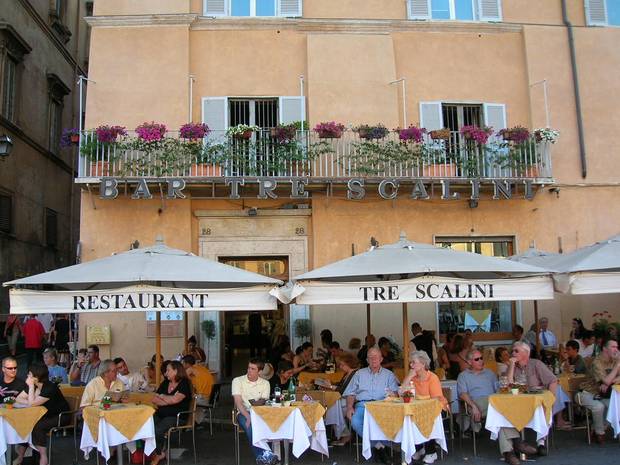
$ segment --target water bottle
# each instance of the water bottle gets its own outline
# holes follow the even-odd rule
[[[293,377],[291,377],[288,387],[289,398],[291,402],[295,402],[296,400],[296,389],[295,382]]]
[[[276,386],[274,390],[274,397],[275,403],[279,404],[281,400],[281,390],[279,386]]]
[[[413,379],[411,380],[410,381],[410,391],[413,399],[415,399],[416,395],[416,391],[415,386]]]

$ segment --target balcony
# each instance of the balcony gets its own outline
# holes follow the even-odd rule
[[[177,133],[169,132],[161,142],[141,143],[131,134],[111,143],[100,143],[93,132],[84,132],[81,137],[78,183],[94,183],[104,176],[126,179],[147,178],[184,178],[188,184],[221,183],[228,177],[285,179],[293,177],[310,178],[312,183],[341,182],[353,178],[364,178],[370,183],[384,179],[449,179],[452,184],[469,184],[471,179],[478,179],[482,182],[500,179],[517,181],[531,180],[533,184],[547,184],[553,181],[550,152],[551,142],[537,141],[534,136],[519,144],[505,141],[495,136],[483,145],[465,139],[458,131],[445,134],[446,139],[434,140],[427,136],[422,143],[401,142],[395,132],[376,140],[361,139],[357,133],[345,131],[341,138],[322,139],[313,131],[298,131],[288,139],[283,139],[273,131],[261,130],[252,133],[248,139],[232,138],[224,132],[213,131],[203,140],[191,142],[179,138]]]

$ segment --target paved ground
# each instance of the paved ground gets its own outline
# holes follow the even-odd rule
[[[555,432],[555,442],[548,457],[537,458],[537,462],[542,465],[578,465],[589,464],[603,465],[619,463],[620,441],[609,438],[604,446],[594,445],[588,446],[585,440],[585,432],[581,430],[572,432]],[[230,425],[216,425],[213,436],[209,436],[208,430],[197,431],[197,441],[198,461],[199,465],[234,465],[234,437]],[[481,464],[496,464],[501,463],[496,444],[487,438],[478,441],[479,447],[478,458],[472,456],[471,439],[466,439],[461,449],[458,439],[448,445],[450,453],[436,463],[444,465],[462,464],[471,461]],[[330,448],[330,457],[322,461],[318,454],[308,451],[299,459],[291,458],[291,464],[315,465],[355,465],[355,450],[346,447]],[[52,463],[56,465],[69,465],[73,462],[72,440],[65,438],[59,438]],[[250,465],[254,464],[245,437],[241,437],[241,465]],[[181,458],[171,461],[172,465],[184,465],[194,463],[188,450]],[[191,442],[191,438],[186,433],[183,444],[187,447]],[[80,463],[93,464],[97,462],[92,458],[87,462],[80,458]],[[395,465],[399,464],[395,459]]]

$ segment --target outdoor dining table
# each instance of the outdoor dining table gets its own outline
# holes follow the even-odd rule
[[[288,465],[288,445],[292,442],[293,455],[297,458],[309,448],[329,457],[326,432],[324,421],[325,408],[319,402],[295,402],[290,406],[255,406],[251,408],[252,440],[254,446],[268,450],[269,448],[268,442],[284,441],[284,464]]]
[[[406,404],[400,400],[390,401],[375,401],[365,403],[365,411],[363,427],[362,454],[366,459],[370,459],[372,454],[371,441],[384,441],[397,442],[401,444],[402,459],[409,463],[416,451],[416,446],[432,439],[436,440],[438,445],[447,453],[447,446],[441,414],[442,406],[437,399],[415,399]]]
[[[314,400],[322,403],[326,410],[324,417],[324,422],[326,426],[334,425],[336,438],[340,439],[346,427],[346,422],[342,406],[342,398],[340,393],[336,391],[326,390],[297,390],[297,398],[301,400],[305,396],[309,396]]]
[[[45,415],[47,409],[41,406],[18,408],[7,408],[3,405],[0,409],[0,464],[3,465],[7,464],[6,457],[10,445],[27,443],[34,447],[31,443],[31,437],[32,431],[37,422]]]
[[[344,371],[338,371],[331,373],[315,372],[303,371],[298,374],[298,380],[299,384],[304,385],[310,386],[314,384],[315,379],[320,378],[328,381],[334,385],[340,382],[344,375]]]
[[[135,441],[139,439],[145,441],[144,452],[149,456],[155,449],[155,431],[153,417],[155,410],[152,406],[127,403],[125,404],[114,404],[110,409],[105,410],[97,406],[88,406],[83,409],[84,426],[82,432],[80,447],[86,459],[92,449],[97,449],[107,461],[110,457],[110,447],[118,446],[117,458],[119,465],[123,464],[123,457],[121,447],[125,443],[131,452],[135,451]]]
[[[618,437],[620,434],[620,385],[614,385],[611,393],[608,411],[606,419],[611,425],[614,431],[614,437]]]
[[[496,394],[490,395],[485,428],[491,432],[491,439],[496,440],[500,429],[504,427],[512,427],[520,432],[525,428],[530,428],[537,432],[537,441],[546,437],[552,422],[552,411],[555,400],[555,396],[549,391],[545,390],[540,393]]]

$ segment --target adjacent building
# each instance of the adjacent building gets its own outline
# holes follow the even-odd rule
[[[613,0],[339,0],[98,0],[88,21],[92,30],[85,128],[122,125],[129,135],[100,140],[95,132],[84,133],[76,183],[81,189],[81,259],[90,260],[138,245],[151,245],[160,234],[168,245],[283,279],[366,250],[371,244],[396,242],[402,230],[412,240],[502,257],[525,251],[530,245],[553,252],[566,252],[620,232],[620,176],[615,147],[620,100],[615,77],[620,71],[620,6]],[[498,344],[509,339],[513,324],[532,324],[531,303],[503,302],[495,304],[409,304],[409,318],[442,337],[478,321],[476,337],[481,343]],[[329,327],[342,345],[367,333],[366,308],[292,305],[264,315],[265,336],[288,331],[297,343],[310,321],[313,340],[318,344],[321,329]],[[213,312],[190,316],[189,331],[201,337],[213,367],[230,368],[232,353],[247,343],[248,314]],[[148,315],[132,314],[110,321],[106,315],[84,315],[80,326],[112,324],[111,354],[123,354],[135,367],[151,357],[153,329]],[[589,326],[596,311],[607,310],[620,317],[618,296],[559,299],[541,304],[541,314],[551,316],[551,329],[567,338],[572,316],[582,317]],[[400,304],[371,305],[371,331],[378,336],[391,335],[400,343]],[[182,142],[136,143],[133,129],[145,122],[165,123],[169,136]],[[171,357],[181,350],[183,330],[172,312],[165,328],[164,354]],[[203,144],[177,132],[185,122],[204,122],[211,128]],[[200,321],[216,321],[216,337],[210,341],[201,336]],[[392,129],[415,127],[406,132],[394,133]],[[479,129],[492,126],[492,135]]]
[[[80,117],[79,108],[78,76],[85,74],[88,63],[88,27],[83,18],[92,13],[92,2],[57,0],[5,0],[0,3],[0,138],[4,141],[0,161],[0,282],[74,264],[78,242],[80,190],[74,181],[77,171],[77,146],[65,147],[60,142],[63,130],[78,126]],[[0,313],[7,314],[9,310],[8,290],[0,287]]]

